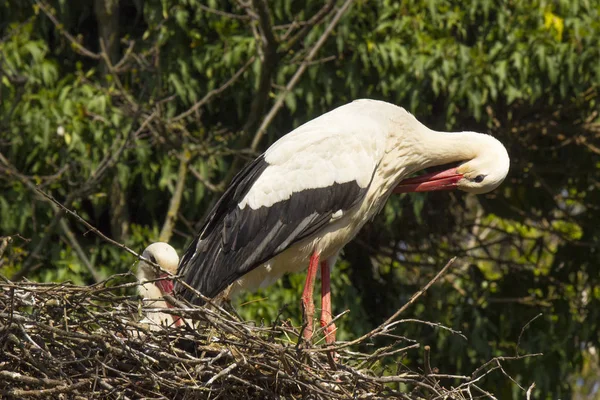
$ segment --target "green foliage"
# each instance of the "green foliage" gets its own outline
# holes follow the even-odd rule
[[[460,257],[455,268],[402,317],[439,322],[468,336],[467,342],[446,330],[413,322],[400,325],[397,334],[421,338],[432,347],[431,364],[466,375],[489,357],[540,352],[545,356],[512,363],[510,373],[522,386],[537,385],[536,398],[565,398],[592,393],[598,371],[593,351],[600,343],[600,286],[598,246],[599,163],[600,7],[592,0],[531,1],[483,0],[471,1],[425,0],[369,2],[358,0],[340,21],[306,71],[285,98],[258,149],[263,149],[294,127],[334,107],[362,96],[383,99],[406,107],[431,128],[487,131],[505,143],[513,160],[509,177],[497,191],[479,198],[443,193],[393,197],[383,211],[348,247],[332,278],[334,311],[351,310],[337,322],[340,340],[354,338],[380,324],[423,286],[452,255]],[[158,238],[178,183],[181,158],[191,157],[172,243],[181,253],[234,173],[258,152],[250,146],[258,126],[331,21],[335,7],[313,26],[303,27],[323,8],[323,2],[275,0],[268,3],[276,56],[271,58],[257,10],[227,0],[173,1],[119,2],[113,33],[119,36],[115,61],[101,55],[99,25],[113,26],[97,17],[91,2],[28,3],[11,0],[0,5],[0,236],[17,235],[1,260],[1,273],[10,277],[28,268],[27,278],[43,281],[70,280],[90,284],[94,279],[56,218],[56,211],[32,189],[34,185],[64,202],[103,233],[139,251]],[[236,300],[242,316],[270,325],[277,317],[299,326],[303,275],[285,277],[274,286]],[[71,218],[66,222],[94,268],[104,277],[133,268],[133,257],[109,245]],[[499,372],[487,387],[505,399],[523,397]],[[410,353],[399,361],[418,369],[423,363],[420,353]],[[385,364],[373,370],[390,373]]]

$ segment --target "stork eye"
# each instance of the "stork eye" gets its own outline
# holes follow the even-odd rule
[[[148,258],[149,258],[149,259],[152,263],[156,263],[156,261],[155,256],[151,254]]]
[[[480,183],[484,180],[486,175],[482,174],[479,175],[472,179],[472,181],[476,183]]]

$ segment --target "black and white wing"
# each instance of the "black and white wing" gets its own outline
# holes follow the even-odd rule
[[[214,297],[239,278],[285,250],[295,243],[316,233],[330,222],[334,213],[345,212],[358,204],[366,194],[385,145],[385,133],[370,126],[369,133],[357,123],[358,117],[346,118],[340,125],[338,109],[305,124],[276,142],[262,155],[239,172],[207,218],[197,237],[190,245],[181,259],[178,272],[186,283],[208,297]],[[198,299],[181,285],[176,285],[176,290],[188,300],[198,303]]]

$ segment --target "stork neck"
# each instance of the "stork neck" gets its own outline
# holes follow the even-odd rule
[[[441,132],[428,130],[427,134],[423,136],[424,140],[420,141],[422,158],[423,163],[422,168],[424,168],[456,162],[470,160],[478,156],[482,148],[481,137],[483,134],[472,132]]]

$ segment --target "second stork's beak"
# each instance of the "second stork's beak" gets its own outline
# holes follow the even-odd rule
[[[156,286],[160,289],[163,295],[170,295],[173,293],[174,287],[173,281],[167,278],[169,278],[168,274],[162,274],[161,273],[160,278],[166,278],[155,282]]]

